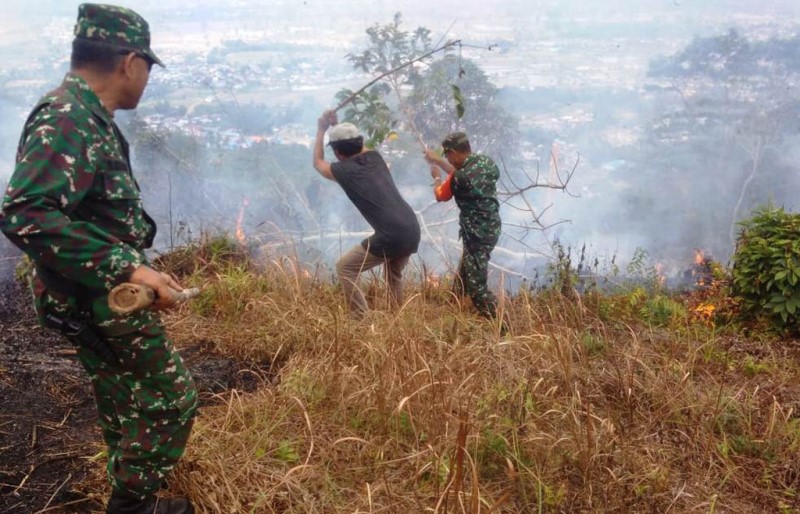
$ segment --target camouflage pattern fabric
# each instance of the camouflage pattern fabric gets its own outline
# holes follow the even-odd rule
[[[0,230],[39,266],[82,293],[77,296],[36,276],[32,282],[35,308],[42,322],[46,313],[64,316],[87,312],[92,326],[100,333],[121,359],[119,367],[111,368],[90,351],[82,348],[78,356],[91,378],[104,437],[109,447],[109,477],[113,487],[143,498],[156,492],[165,476],[183,452],[196,408],[197,394],[192,378],[170,343],[157,315],[145,310],[119,318],[107,307],[107,291],[128,279],[137,265],[149,263],[144,250],[152,245],[156,225],[143,209],[139,188],[131,172],[128,144],[96,95],[82,79],[69,73],[59,88],[44,96],[28,118],[19,144],[16,168],[9,182],[0,214]]]
[[[484,316],[491,318],[496,317],[497,301],[496,297],[488,288],[487,282],[488,276],[488,264],[494,245],[475,244],[467,246],[465,243],[458,271],[454,284],[454,291],[458,296],[465,295],[470,297],[476,309]]]
[[[496,296],[488,289],[487,280],[490,255],[498,240],[501,230],[501,222],[495,184],[499,178],[499,170],[496,164],[487,156],[472,154],[454,174],[451,185],[452,192],[460,211],[459,220],[460,226],[459,235],[463,243],[462,255],[455,287],[456,293],[470,296],[476,308],[485,316],[492,317],[496,315]]]
[[[155,224],[143,209],[139,188],[130,172],[128,144],[95,94],[81,78],[68,74],[61,86],[41,99],[26,122],[18,149],[16,169],[9,182],[0,216],[0,227],[13,243],[23,249],[34,262],[94,292],[108,290],[127,279],[135,267],[147,262],[143,249],[150,246],[155,235]]]
[[[78,16],[74,31],[75,37],[109,44],[119,48],[138,51],[146,56],[151,60],[163,67],[164,65],[152,50],[150,46],[150,34],[148,22],[137,13],[129,9],[112,5],[84,3],[78,7]]]
[[[79,358],[91,379],[104,440],[108,448],[107,472],[113,489],[141,499],[157,493],[164,479],[182,456],[190,434],[197,403],[197,394],[194,382],[183,361],[166,336],[159,321],[153,318],[144,328],[135,332],[115,337],[106,337],[107,342],[123,362],[122,370],[112,368],[90,351],[81,348]]]

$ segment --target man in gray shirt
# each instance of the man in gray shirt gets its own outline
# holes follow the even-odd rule
[[[339,184],[356,207],[376,232],[347,252],[336,264],[336,271],[346,297],[351,314],[358,319],[368,310],[366,301],[357,284],[359,273],[383,264],[390,298],[397,305],[403,301],[402,273],[411,255],[417,251],[420,239],[420,227],[414,211],[401,196],[381,155],[376,151],[364,147],[363,138],[355,125],[348,123],[337,124],[335,112],[325,111],[318,121],[318,127],[313,154],[313,166],[322,176]],[[325,131],[334,124],[329,134],[329,144],[339,162],[331,163],[324,159],[323,142]]]

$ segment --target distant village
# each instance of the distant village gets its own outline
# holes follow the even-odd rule
[[[275,40],[276,35],[255,31],[237,31],[228,35],[214,33],[193,39],[191,45],[167,43],[159,52],[168,68],[155,69],[138,114],[153,130],[182,132],[212,146],[243,148],[262,142],[310,146],[313,140],[313,120],[285,120],[267,132],[256,133],[223,120],[222,105],[259,103],[280,109],[306,96],[314,99],[317,107],[331,102],[336,92],[344,87],[355,88],[370,78],[352,68],[343,56],[347,53],[339,41],[304,41],[300,44],[287,44]],[[646,60],[642,55],[665,42],[649,40],[587,39],[583,41],[500,41],[496,52],[474,51],[470,55],[498,87],[582,89],[602,87],[626,89],[635,88],[645,73]],[[14,117],[20,126],[33,103],[67,71],[69,38],[60,24],[51,23],[42,35],[53,39],[52,51],[36,57],[25,66],[0,69],[0,80],[5,94],[14,104]],[[592,122],[593,115],[584,104],[555,113],[519,114],[520,126],[563,132],[575,126]],[[483,26],[472,37],[479,41],[492,41],[493,26]],[[628,133],[608,135],[619,144],[627,144],[632,136]],[[154,107],[164,102],[180,109],[164,113]],[[523,64],[519,60],[525,55],[532,57]]]
[[[243,29],[231,20],[227,24],[203,22],[201,27],[187,21],[185,31],[169,31],[172,38],[155,45],[168,68],[155,70],[137,116],[155,131],[185,134],[210,147],[245,148],[264,142],[311,147],[317,112],[331,103],[337,90],[360,87],[369,77],[353,69],[345,57],[356,38],[351,34],[346,42],[335,33],[318,34],[307,28],[283,34],[279,30]],[[511,35],[501,23],[478,25],[469,38],[478,43],[496,43],[496,51],[473,51],[467,53],[498,87],[513,87],[523,90],[546,89],[581,92],[600,89],[639,92],[651,57],[678,51],[688,39],[648,37],[642,30],[633,30],[629,37],[602,37],[602,21],[595,20],[597,35],[566,35],[562,38],[535,38],[515,30]],[[31,106],[42,93],[54,86],[68,69],[69,21],[48,23],[40,37],[50,41],[47,51],[28,59],[23,66],[2,67],[0,73],[3,95],[1,99],[10,133],[18,132]],[[590,102],[578,102],[561,105],[557,111],[514,109],[521,130],[536,129],[564,135],[579,127],[598,123]],[[307,103],[257,130],[243,126],[224,111],[232,106],[266,105],[271,116],[301,102]],[[635,144],[640,134],[636,121],[605,125],[599,135],[610,148]],[[523,140],[519,149],[523,158],[541,158],[543,150]],[[16,136],[0,144],[0,163],[12,159]],[[352,25],[352,34],[361,33],[372,20],[363,20],[364,27]],[[719,25],[719,20],[698,20],[698,25]],[[653,22],[650,18],[637,21],[643,26]],[[177,14],[171,22],[181,27]],[[609,27],[621,21],[609,19]],[[752,19],[756,26],[764,20]]]

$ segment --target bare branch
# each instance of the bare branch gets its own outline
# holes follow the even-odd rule
[[[420,223],[420,227],[422,231],[429,239],[436,250],[442,257],[443,261],[447,261],[447,255],[443,248],[437,241],[430,232],[429,227],[423,215],[418,213],[418,219]]]
[[[425,206],[418,210],[418,215],[420,215],[424,213],[429,209],[434,206],[439,204],[441,202],[435,201],[437,200],[432,200],[431,202],[425,205]]]
[[[528,280],[528,277],[521,273],[509,269],[501,266],[495,263],[490,261],[489,263],[489,267],[496,269],[508,275],[515,276],[519,278],[524,280]]]
[[[458,221],[458,218],[451,218],[443,220],[442,220],[435,222],[428,223],[428,227],[438,227],[448,225],[454,223]]]
[[[528,230],[532,230],[545,231],[559,225],[567,223],[571,223],[571,220],[561,220],[545,225],[540,223],[537,218],[536,225],[524,224],[504,223],[504,226],[512,227],[517,228],[522,228]]]
[[[506,236],[510,238],[514,241],[523,246],[533,251],[535,251],[535,249],[529,244],[521,238],[519,238],[510,233],[506,232]]]
[[[544,182],[539,182],[539,178],[540,172],[537,165],[537,170],[536,179],[530,180],[529,174],[525,173],[529,178],[530,182],[524,186],[518,186],[513,179],[508,173],[505,162],[501,159],[505,171],[508,177],[515,189],[506,191],[498,191],[498,196],[518,196],[532,189],[538,188],[562,190],[569,195],[575,198],[579,198],[579,195],[574,195],[568,190],[568,186],[575,172],[580,161],[580,154],[578,154],[575,162],[571,170],[567,172],[562,176],[558,171],[557,163],[555,163],[556,169],[555,173],[558,183]]]

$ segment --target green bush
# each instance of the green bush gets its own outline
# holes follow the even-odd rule
[[[800,305],[800,215],[788,213],[781,208],[767,206],[757,210],[752,218],[741,223],[741,230],[733,258],[732,279],[733,294],[739,299],[742,314],[753,316],[765,315],[773,321],[778,328],[796,330]]]

